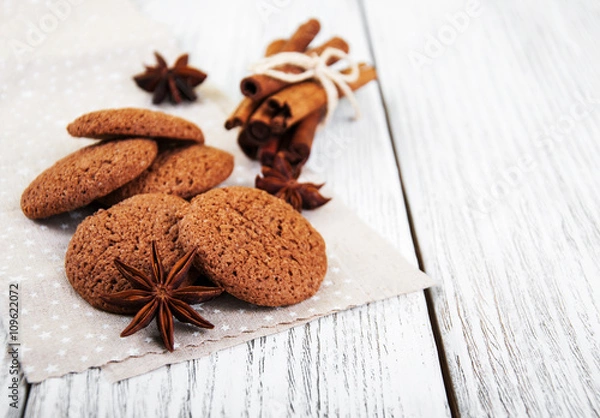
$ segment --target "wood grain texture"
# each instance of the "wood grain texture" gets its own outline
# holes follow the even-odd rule
[[[600,412],[600,280],[600,177],[598,173],[600,150],[600,84],[596,70],[599,62],[600,10],[597,2],[524,1],[480,2],[478,11],[452,33],[453,18],[477,5],[472,1],[407,0],[364,2],[384,97],[426,273],[444,282],[431,292],[459,412],[464,416],[598,416]],[[418,66],[420,55],[430,58]],[[440,46],[436,52],[435,37]]]
[[[307,325],[220,352],[206,358],[163,368],[149,374],[111,385],[102,380],[101,372],[95,371],[53,379],[32,386],[26,416],[37,416],[42,412],[51,416],[200,416],[369,416],[449,416],[449,410],[424,296],[418,292],[323,318]],[[191,0],[175,2],[136,2],[145,13],[172,28],[183,49],[190,52],[190,62],[207,72],[211,82],[234,98],[240,98],[239,83],[249,64],[259,57],[270,40],[289,34],[301,22],[312,16],[320,17],[323,27],[322,40],[334,35],[346,36],[356,59],[371,60],[359,4],[353,1],[318,2],[251,2],[203,3],[201,7]],[[346,102],[342,104],[333,123],[318,135],[306,180],[327,181],[327,187],[347,203],[369,224],[396,245],[408,259],[416,261],[391,142],[377,85],[373,83],[358,94],[364,118],[355,122],[348,120],[353,112]],[[376,281],[376,276],[364,279]]]

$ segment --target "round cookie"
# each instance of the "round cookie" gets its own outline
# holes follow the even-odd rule
[[[122,141],[109,141],[91,145],[83,148],[63,158],[39,175],[24,191],[21,198],[21,207],[23,212],[28,218],[35,219],[44,218],[85,206],[96,199],[113,191],[140,175],[154,160],[158,151],[155,141],[148,139],[130,139]]]
[[[227,179],[233,170],[234,162],[232,155],[216,148],[195,144],[185,144],[173,147],[162,146],[157,157],[150,167],[138,177],[103,198],[99,199],[102,204],[111,205],[137,194],[148,193],[162,193],[171,194],[187,199],[209,190]]]
[[[137,108],[121,108],[117,109],[109,109],[96,111],[80,116],[67,126],[67,130],[72,136],[102,139],[107,139],[137,137],[164,138],[192,141],[202,144],[204,143],[204,136],[202,130],[196,125],[188,120],[161,112]]]
[[[86,218],[78,227],[69,244],[65,260],[66,275],[74,289],[89,303],[96,308],[115,313],[131,313],[136,312],[106,304],[100,299],[100,295],[131,289],[129,282],[119,273],[114,264],[114,259],[118,257],[124,263],[138,269],[147,274],[151,274],[151,242],[155,240],[164,268],[168,272],[185,253],[181,246],[177,243],[178,223],[189,208],[189,203],[179,197],[161,194],[146,194],[132,197],[106,210],[100,210],[93,215]]]
[[[326,273],[327,261],[324,240],[308,221],[284,201],[258,189],[242,187],[218,188],[197,196],[192,200],[190,209],[180,223],[179,240],[185,250],[197,249],[195,265],[229,293],[242,300],[261,306],[281,306],[295,304],[310,297],[316,293]]]

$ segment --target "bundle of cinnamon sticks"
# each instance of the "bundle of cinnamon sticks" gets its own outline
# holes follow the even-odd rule
[[[243,151],[252,159],[257,159],[264,165],[271,166],[276,151],[284,151],[293,166],[303,165],[309,157],[316,129],[324,114],[327,98],[324,88],[315,79],[292,84],[261,74],[254,74],[243,79],[240,85],[241,90],[245,97],[225,123],[225,128],[230,129],[241,126],[238,142]],[[309,45],[322,27],[317,19],[311,19],[299,27],[289,39],[278,39],[270,43],[265,53],[267,57],[280,52],[304,52],[308,54],[321,54],[328,46],[349,53],[349,46],[342,38],[334,37],[316,48],[308,49]],[[375,68],[365,64],[359,64],[360,75],[357,81],[350,83],[351,90],[356,90],[376,78]],[[291,65],[287,65],[277,70],[292,73],[300,73],[303,69]],[[334,64],[337,59],[331,58],[326,64]]]
[[[327,97],[325,90],[319,82],[313,79],[291,84],[263,74],[254,74],[242,79],[240,86],[244,98],[225,123],[226,130],[241,127],[238,138],[238,144],[247,156],[260,161],[263,166],[272,167],[275,155],[280,152],[299,175],[301,168],[309,158],[316,130],[326,111]],[[320,22],[315,19],[310,19],[299,27],[289,39],[277,39],[269,44],[265,53],[266,57],[282,52],[299,52],[319,55],[328,48],[336,48],[348,54],[350,48],[343,38],[333,37],[318,47],[308,48],[320,29]],[[354,91],[376,78],[375,68],[361,63],[359,67],[359,78],[348,86]],[[303,72],[302,68],[291,65],[283,65],[275,70],[296,74]],[[338,59],[333,57],[327,61],[327,65],[333,65]],[[338,88],[338,95],[342,97],[342,93]],[[349,72],[346,68],[342,73]]]

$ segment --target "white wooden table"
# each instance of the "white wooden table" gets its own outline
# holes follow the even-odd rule
[[[203,416],[576,416],[600,416],[600,76],[600,5],[596,0],[560,1],[415,0],[365,1],[353,0],[153,1],[135,1],[142,12],[170,26],[182,49],[191,53],[193,63],[209,73],[211,81],[236,100],[239,96],[238,84],[250,63],[259,57],[269,40],[288,34],[311,15],[321,20],[323,37],[339,33],[350,41],[352,56],[376,63],[381,80],[358,93],[364,118],[349,123],[350,107],[342,104],[333,123],[318,135],[317,142],[335,145],[316,150],[320,175],[352,209],[442,285],[429,291],[391,299],[337,314],[197,360],[168,367],[112,385],[105,382],[97,369],[29,386],[20,411],[8,407],[6,399],[0,403],[3,416],[100,416],[104,417]]]

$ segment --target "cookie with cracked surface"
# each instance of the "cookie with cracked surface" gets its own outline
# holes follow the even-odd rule
[[[96,111],[82,115],[68,125],[67,130],[72,136],[99,139],[117,139],[133,137],[144,137],[160,139],[172,139],[197,142],[196,143],[204,144],[204,136],[202,130],[196,125],[188,120],[161,112],[137,108],[116,108]]]
[[[148,139],[141,138],[118,141],[107,141],[87,146],[63,158],[40,174],[26,189],[21,196],[21,207],[24,214],[30,219],[39,219],[70,211],[87,205],[96,199],[106,195],[132,180],[146,170],[154,160],[157,155],[158,149],[155,141]]]
[[[131,311],[105,303],[99,296],[131,289],[131,285],[119,272],[114,264],[114,259],[118,257],[124,263],[140,270],[149,276],[152,272],[151,261],[151,242],[155,240],[165,271],[169,271],[173,266],[185,253],[177,239],[179,230],[178,223],[189,208],[189,202],[176,196],[161,194],[145,194],[132,197],[106,210],[101,209],[94,214],[84,219],[78,227],[69,244],[65,260],[66,275],[74,289],[89,303],[96,308],[115,313],[134,313],[135,309]],[[188,284],[196,278],[191,275],[187,278]]]
[[[179,240],[186,251],[196,249],[195,265],[213,281],[237,298],[261,306],[281,306],[290,305],[303,301],[316,293],[326,273],[327,261],[324,240],[305,218],[284,201],[258,189],[242,187],[229,187],[211,190],[194,198],[191,202],[191,207],[180,223]]]
[[[187,199],[211,189],[227,179],[233,170],[234,160],[231,154],[213,147],[195,144],[180,144],[176,146],[161,144],[158,156],[149,168],[132,181],[99,200],[102,204],[111,205],[137,194],[150,193],[161,193],[172,194]]]

